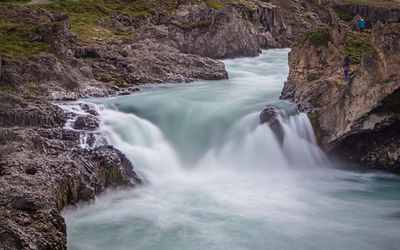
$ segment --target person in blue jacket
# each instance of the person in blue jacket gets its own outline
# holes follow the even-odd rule
[[[349,67],[345,67],[344,71],[345,81],[348,81],[348,79]]]
[[[358,22],[360,30],[362,33],[365,27],[365,23],[364,19],[362,19]]]

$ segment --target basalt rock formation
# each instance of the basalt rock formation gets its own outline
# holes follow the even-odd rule
[[[330,10],[330,21],[319,29],[308,34],[293,47],[289,57],[290,71],[288,79],[282,92],[282,98],[290,99],[298,103],[299,109],[309,113],[317,135],[322,146],[329,151],[337,151],[358,163],[376,168],[399,172],[400,160],[398,134],[400,117],[398,107],[399,103],[400,79],[400,23],[394,23],[386,19],[385,24],[379,21],[375,23],[371,22],[372,29],[362,33],[352,30],[350,25],[339,19],[334,11]],[[344,80],[343,62],[346,53],[350,54],[352,61],[350,68],[349,82]]]

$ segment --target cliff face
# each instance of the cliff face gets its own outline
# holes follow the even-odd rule
[[[322,146],[328,150],[337,150],[351,159],[376,168],[399,171],[398,136],[392,137],[398,130],[399,113],[397,107],[399,103],[398,94],[400,87],[400,23],[392,23],[384,24],[379,21],[373,24],[373,28],[364,33],[352,30],[350,25],[339,19],[335,12],[331,10],[331,19],[327,26],[320,28],[319,34],[326,33],[325,42],[316,45],[314,40],[315,32],[307,36],[292,49],[289,57],[290,71],[288,80],[282,92],[282,98],[291,99],[299,104],[299,109],[308,112],[315,128]],[[349,81],[344,80],[343,60],[347,52],[352,58]],[[379,141],[371,142],[373,136],[381,136]]]

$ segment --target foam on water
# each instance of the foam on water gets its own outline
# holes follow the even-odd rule
[[[68,249],[396,249],[400,244],[398,233],[400,229],[400,182],[397,177],[379,172],[355,171],[337,163],[330,163],[324,154],[317,146],[310,122],[305,114],[296,114],[294,104],[277,99],[288,74],[287,57],[288,49],[264,51],[262,56],[255,58],[244,58],[225,61],[231,80],[197,82],[186,85],[163,85],[150,87],[140,94],[115,98],[87,100],[104,105],[105,109],[99,111],[102,120],[101,130],[108,142],[123,151],[133,163],[137,171],[148,180],[149,184],[133,190],[114,191],[98,197],[95,203],[75,209],[66,209],[63,213],[67,221]],[[284,132],[284,140],[281,145],[268,125],[259,125],[259,116],[265,104],[272,104],[280,108],[282,113],[280,117]]]

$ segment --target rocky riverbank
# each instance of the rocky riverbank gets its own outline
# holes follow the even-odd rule
[[[318,137],[322,147],[329,151],[336,151],[357,163],[379,169],[399,172],[400,160],[398,135],[399,131],[399,101],[398,94],[400,87],[400,26],[398,12],[400,8],[394,8],[353,6],[349,8],[343,7],[348,5],[327,5],[326,9],[330,14],[329,21],[318,29],[310,32],[293,47],[289,57],[290,71],[289,77],[282,93],[282,98],[293,100],[299,104],[299,109],[309,113]],[[345,81],[343,62],[346,54],[350,55],[351,61],[349,81]],[[357,28],[357,22],[362,16],[367,18],[367,27],[372,27],[361,33]],[[351,19],[343,20],[343,10],[348,11],[348,16],[356,15]]]
[[[142,182],[136,174],[130,161],[118,150],[110,146],[92,147],[96,136],[96,121],[86,122],[96,112],[87,108],[88,114],[79,116],[73,113],[65,113],[58,107],[38,99],[29,100],[18,97],[0,93],[0,155],[0,248],[5,249],[65,249],[66,241],[66,226],[64,220],[59,213],[64,206],[76,204],[81,201],[90,201],[98,193],[112,186],[134,186]],[[65,121],[76,118],[73,126],[80,130],[64,129]],[[82,147],[81,142],[82,136],[87,137],[87,147]]]

